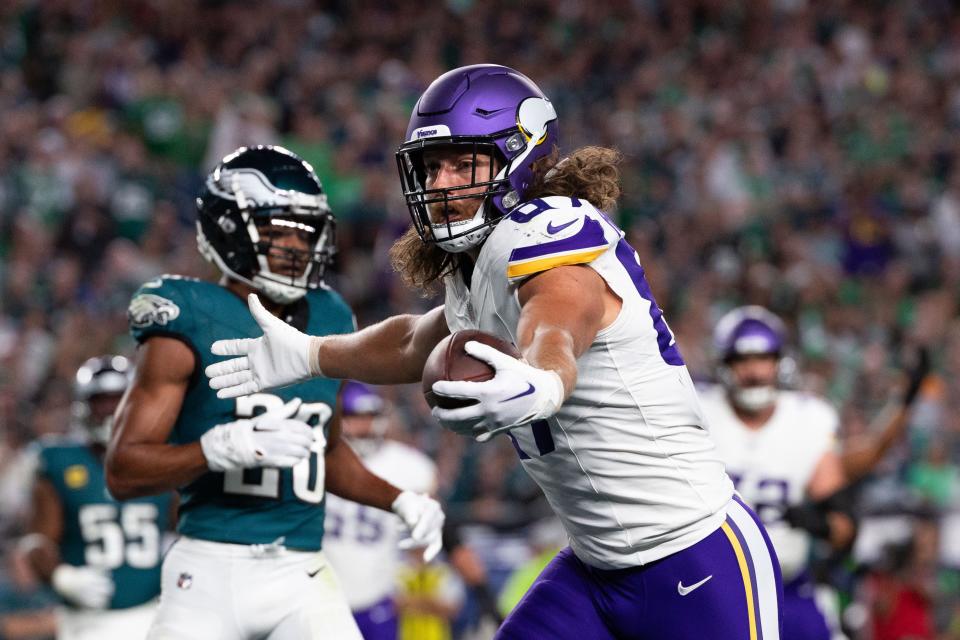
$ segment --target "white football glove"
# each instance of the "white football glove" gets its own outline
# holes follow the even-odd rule
[[[51,585],[54,590],[67,601],[79,607],[91,609],[106,609],[115,590],[114,581],[107,570],[86,566],[75,566],[67,564],[60,564],[54,570],[51,576]]]
[[[306,335],[268,312],[261,304],[256,294],[250,293],[248,297],[248,305],[251,313],[263,332],[262,337],[221,340],[215,341],[211,347],[212,354],[220,356],[241,356],[210,365],[205,370],[211,388],[217,391],[217,397],[223,399],[247,395],[267,389],[285,386],[320,375],[319,370],[312,370],[310,366],[312,343],[323,338]]]
[[[445,516],[439,503],[425,494],[420,494],[409,491],[403,491],[394,501],[391,508],[403,521],[410,530],[409,536],[399,542],[399,546],[403,549],[408,549],[416,547],[426,547],[423,554],[424,561],[429,562],[438,554],[442,547],[442,532]]]
[[[300,407],[301,399],[295,399],[278,408],[251,419],[243,419],[213,427],[200,438],[201,447],[211,470],[224,471],[257,467],[291,467],[310,455],[310,449],[314,441],[314,431],[307,423],[292,418]]]
[[[560,407],[564,399],[564,388],[561,378],[556,372],[537,368],[478,341],[469,341],[463,346],[468,354],[486,362],[497,370],[493,379],[481,382],[461,381],[436,381],[432,388],[435,393],[453,398],[475,400],[475,404],[466,407],[450,409],[435,407],[432,411],[435,418],[445,427],[457,433],[473,436],[481,443],[496,434],[527,423],[552,416]]]

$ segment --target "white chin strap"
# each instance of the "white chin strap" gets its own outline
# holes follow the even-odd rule
[[[485,206],[481,204],[472,218],[450,223],[431,223],[430,227],[437,246],[450,253],[460,253],[480,245],[492,231],[494,225],[487,225],[484,214]]]
[[[776,387],[772,386],[762,386],[758,387],[735,388],[731,391],[731,398],[734,404],[743,410],[750,412],[758,412],[767,409],[773,405],[777,398],[778,391]]]
[[[302,298],[308,291],[304,288],[298,287],[277,282],[258,274],[252,278],[252,285],[265,294],[270,300],[277,304],[286,305],[294,302]]]

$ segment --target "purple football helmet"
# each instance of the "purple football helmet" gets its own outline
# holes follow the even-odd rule
[[[767,409],[776,401],[778,392],[776,382],[783,382],[785,370],[780,369],[780,359],[784,352],[785,329],[783,323],[773,314],[760,306],[744,306],[732,310],[723,316],[717,325],[714,334],[714,347],[719,364],[718,375],[732,402],[740,408],[749,412],[758,412]],[[773,356],[778,360],[777,380],[745,382],[737,378],[731,370],[730,364],[739,358],[756,355]]]
[[[346,416],[369,415],[378,415],[383,412],[385,401],[372,387],[356,381],[350,380],[344,383],[341,396],[342,410],[342,415]]]
[[[418,234],[426,242],[432,242],[449,252],[460,252],[479,245],[490,232],[497,221],[522,202],[533,179],[532,164],[551,153],[559,146],[557,116],[553,106],[540,89],[526,76],[508,67],[490,64],[481,64],[462,67],[445,73],[434,81],[421,96],[413,110],[406,134],[406,139],[396,154],[405,199]],[[425,149],[441,145],[462,145],[465,153],[489,154],[494,161],[487,175],[478,176],[474,160],[472,180],[469,184],[448,188],[427,189],[423,154]],[[429,205],[443,204],[445,213],[449,214],[448,204],[451,200],[477,198],[477,187],[483,188],[483,203],[472,219],[432,223],[429,213]]]
[[[714,335],[714,342],[718,359],[725,362],[740,356],[766,354],[779,355],[783,352],[785,330],[782,322],[774,314],[759,306],[737,307],[725,314],[717,324]]]

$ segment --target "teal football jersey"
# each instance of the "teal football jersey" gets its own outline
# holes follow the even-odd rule
[[[66,440],[42,445],[39,454],[39,474],[51,482],[61,501],[64,519],[64,529],[60,547],[61,561],[77,566],[86,565],[110,570],[116,590],[110,603],[110,609],[122,609],[145,603],[160,594],[161,534],[168,529],[172,494],[165,494],[119,502],[112,498],[106,488],[103,461],[86,442]]]
[[[313,426],[316,434],[312,455],[291,469],[261,468],[224,472],[208,472],[181,490],[178,530],[185,535],[199,539],[240,544],[268,544],[282,537],[287,547],[305,550],[321,549],[324,517],[324,454],[326,438],[340,383],[323,377],[290,386],[229,400],[217,398],[203,373],[206,366],[223,359],[210,353],[211,344],[218,339],[257,337],[263,334],[243,300],[218,284],[168,275],[143,285],[132,299],[128,315],[132,334],[141,343],[153,336],[168,336],[183,341],[194,353],[198,364],[169,439],[174,445],[194,442],[214,426],[257,415],[298,397],[304,401],[296,417]],[[339,295],[327,288],[312,291],[293,306],[290,318],[283,318],[310,335],[322,335],[353,332],[355,328],[353,314]]]

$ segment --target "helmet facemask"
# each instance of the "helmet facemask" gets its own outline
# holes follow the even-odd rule
[[[760,413],[772,407],[777,399],[785,370],[782,366],[786,331],[781,320],[764,308],[757,306],[745,306],[730,310],[717,324],[714,336],[714,348],[719,361],[718,376],[733,404],[740,409],[749,413]],[[751,359],[770,360],[773,367],[769,380],[741,380],[733,370],[735,363]],[[755,363],[748,366],[747,372],[763,371],[767,365]]]
[[[335,222],[319,182],[309,165],[291,153],[278,147],[243,148],[227,157],[208,177],[198,205],[197,237],[201,254],[229,277],[261,291],[276,304],[289,304],[303,297],[307,291],[321,287],[327,268],[332,262],[335,251]],[[298,236],[295,242],[289,238],[290,233]]]
[[[557,114],[552,104],[531,80],[515,70],[500,65],[480,64],[454,69],[437,78],[421,96],[413,110],[406,134],[406,142],[400,146],[397,156],[403,191],[415,228],[422,241],[435,244],[447,252],[455,253],[479,247],[495,224],[523,202],[527,191],[534,181],[534,163],[555,153],[558,143]],[[422,160],[424,152],[435,145],[458,146],[475,158],[487,154],[497,162],[481,175],[474,174],[468,183],[443,189],[427,188]],[[454,221],[450,220],[451,204],[460,199],[478,199],[482,201],[467,219],[459,210]],[[441,208],[430,218],[431,206]]]
[[[420,140],[402,145],[397,155],[404,195],[415,228],[422,241],[436,244],[445,251],[458,253],[479,245],[491,231],[494,224],[502,218],[503,212],[491,203],[494,198],[503,199],[511,190],[510,180],[506,178],[506,163],[496,144],[484,139],[445,138]],[[431,152],[442,148],[454,149],[469,157],[472,166],[470,182],[458,186],[427,189],[427,169],[424,158],[429,158]],[[452,203],[481,200],[472,218],[450,220],[459,215]],[[478,167],[478,160],[484,157],[489,159],[485,167]]]
[[[299,215],[293,209],[284,211],[274,210],[258,212],[248,217],[248,233],[254,244],[258,269],[252,280],[253,285],[264,292],[273,301],[282,304],[288,304],[302,297],[307,290],[316,289],[322,285],[325,273],[333,258],[335,243],[335,226],[332,216]],[[297,241],[307,247],[303,249],[291,247],[289,241],[277,241],[286,234],[297,235]],[[271,260],[277,265],[277,272],[270,265]]]
[[[74,383],[74,398],[71,409],[73,424],[83,431],[92,443],[105,446],[109,441],[112,430],[114,412],[129,384],[132,374],[132,366],[126,358],[114,355],[91,358],[78,369]]]
[[[726,389],[732,403],[738,408],[748,413],[760,413],[772,407],[779,396],[779,367],[780,357],[779,353],[758,353],[750,355],[735,356],[725,361],[719,371],[721,381]],[[750,357],[770,358],[776,361],[774,376],[768,381],[757,381],[749,380],[749,384],[745,384],[739,380],[733,368],[738,360]]]

